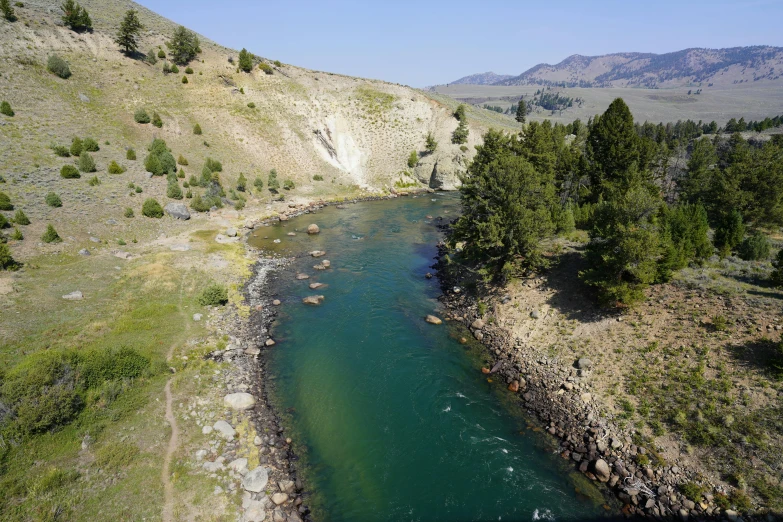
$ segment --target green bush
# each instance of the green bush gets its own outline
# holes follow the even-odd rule
[[[20,209],[16,211],[14,218],[14,223],[20,225],[28,225],[31,223],[29,219],[25,213]]]
[[[47,227],[47,229],[42,236],[42,241],[46,243],[58,243],[62,241],[62,240],[54,228],[50,223]]]
[[[75,157],[79,157],[84,150],[83,143],[81,139],[77,137],[75,137],[72,142],[70,149],[70,154]]]
[[[193,194],[191,190],[188,190],[185,195],[185,196],[187,199],[191,199],[193,198]]]
[[[161,59],[165,59],[166,57],[166,56],[165,52],[161,49],[159,49],[157,54],[157,58]]]
[[[164,75],[167,75],[171,73],[171,67],[169,63],[168,62],[164,62],[163,64],[162,71]]]
[[[91,152],[96,152],[100,150],[99,145],[97,141],[91,138],[85,138],[83,141],[83,150]]]
[[[418,163],[419,157],[418,159],[418,154],[416,151],[412,151],[409,156],[408,161],[407,159],[407,164],[409,168],[415,168]]]
[[[206,160],[205,165],[211,172],[222,172],[223,168],[221,162],[216,160],[214,160],[208,157]]]
[[[255,188],[260,191],[262,190],[264,185],[263,181],[260,177],[256,177],[253,183]]]
[[[83,384],[86,388],[94,388],[106,381],[119,380],[127,380],[141,377],[150,365],[152,361],[130,348],[123,347],[116,349],[92,349],[79,354],[78,372]]]
[[[202,135],[202,130],[200,125],[199,124],[195,124],[193,130],[193,134],[196,135]]]
[[[136,186],[134,190],[135,190],[135,193],[142,193],[143,190],[142,187],[138,186]]]
[[[274,193],[281,187],[277,178],[277,173],[275,169],[272,169],[268,175],[267,186],[269,191]]]
[[[199,212],[206,212],[210,210],[211,206],[208,202],[203,199],[199,193],[192,200],[190,206],[192,210]]]
[[[228,302],[228,293],[225,287],[216,283],[212,283],[202,291],[198,298],[198,303],[203,306],[212,306],[223,305]]]
[[[85,151],[80,154],[78,163],[79,169],[82,172],[87,173],[96,172],[97,170],[95,162],[91,155]]]
[[[271,66],[264,62],[263,62],[259,64],[259,69],[261,69],[264,73],[269,75],[273,74],[273,70]]]
[[[192,68],[191,67],[187,67],[184,72],[186,73],[184,74],[193,74],[194,72]]]
[[[70,152],[68,147],[63,146],[59,145],[56,145],[52,147],[52,149],[57,156],[62,157],[70,157]]]
[[[175,181],[173,182],[169,182],[167,189],[167,197],[173,199],[180,200],[184,197],[181,189],[178,183]]]
[[[0,230],[10,227],[9,221],[7,219],[3,214],[0,214]]]
[[[89,180],[88,181],[88,185],[92,186],[96,186],[101,184],[101,183],[100,179],[96,176],[94,176]]]
[[[783,287],[783,247],[777,254],[775,259],[772,263],[774,269],[770,276],[772,285],[778,287]]]
[[[62,178],[69,179],[80,178],[80,174],[77,168],[72,165],[64,165],[61,169],[60,174]]]
[[[53,192],[49,192],[45,197],[45,202],[51,207],[57,208],[58,207],[62,207],[62,202],[60,198],[57,194]]]
[[[129,148],[126,153],[126,159],[129,160],[134,161],[137,159],[135,150],[133,148]]]
[[[154,198],[150,198],[144,201],[142,209],[142,215],[152,218],[163,218],[163,209],[159,203]]]
[[[461,145],[460,147],[460,151],[464,153],[465,153],[469,150],[467,146],[465,145]]]
[[[177,174],[177,178],[182,179],[183,179],[187,176],[186,175],[183,169],[181,167]]]
[[[247,105],[248,108],[253,109],[256,107],[256,106],[254,102],[249,102]]]
[[[47,70],[52,73],[63,79],[67,79],[71,76],[71,72],[68,64],[62,59],[56,55],[50,55],[47,61]]]
[[[135,111],[134,116],[134,120],[138,123],[142,124],[146,124],[150,123],[151,119],[149,115],[145,109],[140,108]]]
[[[0,192],[0,210],[9,211],[14,209],[14,207],[8,195],[2,192]]]
[[[282,67],[282,63],[278,60],[276,60],[273,62],[276,67]]]
[[[245,192],[246,190],[247,181],[243,173],[240,173],[238,180],[237,179],[236,189],[241,192]]]
[[[145,60],[152,65],[156,64],[158,60],[157,60],[155,51],[154,49],[149,51],[146,55]]]
[[[150,153],[145,160],[145,169],[154,175],[162,175],[171,172],[176,172],[176,161],[163,140],[155,138],[149,148]]]
[[[152,120],[151,124],[158,128],[162,128],[163,124],[162,120],[158,113],[153,111]]]
[[[0,270],[7,270],[12,268],[17,265],[12,257],[10,249],[6,243],[0,243]]]
[[[291,190],[295,188],[295,183],[292,181],[294,180],[286,179],[283,184],[283,188],[286,190]]]
[[[179,155],[177,162],[179,165],[186,166],[189,164],[187,160],[183,155]]]
[[[762,261],[769,258],[771,248],[770,243],[766,236],[757,232],[750,236],[745,238],[738,248],[738,254],[741,259],[748,261]]]
[[[134,212],[132,208],[128,207],[127,207],[124,212],[124,217],[127,218],[133,218],[134,216]]]
[[[129,442],[115,442],[106,445],[97,450],[94,463],[98,468],[111,471],[120,469],[128,466],[138,455],[140,451],[137,445]]]
[[[111,174],[121,174],[125,172],[126,170],[125,168],[114,161],[113,161],[109,164],[108,168],[108,172]]]
[[[24,236],[22,232],[16,227],[15,227],[11,237],[12,240],[20,241],[24,239]]]
[[[179,73],[179,69],[176,64],[172,64],[171,68],[171,72],[175,74],[177,74]]]
[[[15,114],[10,105],[9,102],[5,101],[0,102],[0,113],[1,113],[12,118]]]
[[[181,82],[183,84],[188,84],[189,82],[187,76],[183,76]]]
[[[313,176],[313,180],[316,181],[323,181],[324,179],[322,175],[318,174],[317,174]]]
[[[725,257],[731,253],[731,251],[741,243],[745,234],[745,227],[743,223],[742,216],[738,211],[734,210],[723,215],[715,229],[713,239],[713,243],[720,253],[721,257]]]

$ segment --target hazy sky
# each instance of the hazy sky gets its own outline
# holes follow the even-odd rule
[[[783,46],[783,0],[659,0],[651,2],[633,0],[617,1],[468,1],[282,0],[268,1],[230,0],[141,0],[141,4],[226,46],[239,49],[243,47],[261,56],[313,69],[386,80],[418,87],[448,82],[473,73],[491,71],[502,74],[519,74],[539,62],[555,63],[573,54],[593,55],[627,51],[664,53],[690,47],[725,47],[763,44]]]

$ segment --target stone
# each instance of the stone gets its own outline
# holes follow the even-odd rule
[[[279,492],[272,495],[271,499],[275,504],[276,505],[280,505],[284,503],[289,499],[288,494],[280,492]]]
[[[588,403],[591,401],[592,397],[590,393],[585,393],[581,395],[580,398],[584,403]]]
[[[86,95],[82,93],[79,93],[78,96],[81,102],[82,101],[84,103],[88,103],[90,102],[90,98]]]
[[[320,232],[318,225],[314,224],[310,224],[307,228],[307,233],[311,235],[319,234]]]
[[[201,461],[205,458],[207,454],[207,450],[203,449],[199,450],[195,452],[195,457],[197,461]]]
[[[194,314],[193,315],[193,320],[197,322],[201,320],[203,316],[201,313],[196,313]]]
[[[225,233],[228,237],[237,237],[237,230],[234,228],[228,228]]]
[[[191,216],[186,206],[182,203],[168,203],[164,208],[164,212],[174,218],[180,220],[189,220]]]
[[[729,520],[733,522],[738,520],[739,516],[737,511],[727,509],[727,510],[724,511],[724,513]]]
[[[91,254],[89,250],[85,248],[80,250],[79,250],[78,254],[84,256],[90,256]]]
[[[88,239],[92,242],[95,243],[100,243],[100,239],[96,237],[92,236]]]
[[[310,276],[306,274],[300,273],[298,273],[296,277],[297,280],[304,280],[309,279]]]
[[[323,301],[325,296],[321,295],[314,295],[312,296],[308,296],[304,298],[303,298],[302,302],[305,304],[312,305],[320,305]]]
[[[262,491],[266,488],[269,478],[267,469],[261,466],[258,466],[244,475],[242,482],[243,489],[252,493],[258,493]]]
[[[485,327],[485,322],[481,319],[477,319],[471,323],[471,328],[478,330],[479,330]]]
[[[286,493],[290,495],[294,492],[295,484],[293,481],[289,480],[283,480],[278,483],[278,485],[281,491]]]
[[[425,319],[426,322],[432,324],[437,325],[442,324],[442,320],[439,318],[435,316],[431,315],[427,315]]]
[[[245,410],[252,409],[255,404],[255,398],[251,394],[242,392],[243,393],[235,393],[229,394],[224,397],[224,404],[228,407],[235,410]]]
[[[324,251],[316,250],[311,252],[310,251],[310,255],[315,258],[324,256],[327,253]]]
[[[519,381],[515,380],[514,380],[508,385],[508,390],[514,392],[518,392],[520,387],[520,385]]]
[[[174,244],[170,246],[170,250],[172,251],[176,251],[183,252],[191,250],[191,249],[190,245],[186,244]]]
[[[259,501],[250,501],[245,509],[243,516],[243,522],[263,522],[266,517],[266,513],[265,508],[263,503]]]
[[[240,475],[244,475],[248,473],[248,467],[247,469],[248,459],[246,458],[239,458],[234,460],[228,464],[228,468],[240,474]]]
[[[243,353],[250,356],[256,356],[260,354],[260,349],[255,347],[249,347],[245,349]]]
[[[293,237],[297,235],[293,232],[289,232],[288,234],[287,232],[287,236]]]
[[[587,369],[591,368],[593,363],[590,359],[586,358],[580,358],[577,362],[577,368],[580,369]]]
[[[268,347],[274,346],[276,344],[274,340],[270,339],[267,339],[264,344]]]
[[[209,425],[206,425],[202,427],[202,434],[207,435],[211,434],[212,433],[214,429],[213,427]]]
[[[220,421],[215,422],[213,426],[214,430],[220,434],[220,436],[227,440],[232,440],[236,437],[236,432],[232,426],[227,422],[223,420],[218,420]]]
[[[331,264],[329,260],[323,260],[321,263],[322,266],[326,268],[328,268],[332,265]]]
[[[539,319],[540,317],[540,312],[536,310],[531,312],[530,317],[534,319]]]
[[[256,435],[254,438],[254,442],[253,440],[254,445],[259,446],[261,445],[263,441],[262,440],[260,436]]]
[[[215,473],[224,469],[224,466],[221,460],[217,460],[213,462],[211,461],[207,461],[201,466],[209,473]]]
[[[482,332],[480,331],[475,331],[474,334],[475,339],[479,341],[482,341],[484,336]]]
[[[123,251],[119,251],[114,254],[115,257],[122,259],[128,260],[132,258],[131,254],[128,252]]]
[[[316,282],[315,283],[311,283],[309,286],[310,289],[317,289],[322,287],[326,285]]]
[[[275,306],[279,306],[281,305],[281,301],[277,299],[276,299],[272,301],[272,305]]]
[[[598,459],[592,463],[592,468],[593,472],[597,479],[601,482],[608,482],[611,476],[611,471],[607,462],[602,459]]]
[[[82,300],[84,296],[83,296],[82,292],[77,290],[70,293],[62,296],[63,299],[68,300]]]

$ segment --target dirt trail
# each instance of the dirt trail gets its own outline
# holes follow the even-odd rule
[[[171,427],[171,435],[167,447],[161,472],[161,478],[164,485],[164,504],[162,516],[163,522],[174,522],[174,486],[170,476],[170,467],[173,456],[179,444],[179,430],[173,410],[173,397],[171,391],[171,384],[174,377],[170,377],[164,388],[165,400],[165,418]],[[184,311],[182,305],[182,299],[185,282],[183,278],[180,283],[179,299],[178,308],[183,321],[183,330],[185,339],[190,328],[190,324]],[[167,355],[167,361],[171,361],[177,344],[175,341],[169,348]]]

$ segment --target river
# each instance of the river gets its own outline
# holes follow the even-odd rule
[[[458,213],[458,200],[454,195],[432,194],[385,201],[346,205],[345,210],[332,207],[255,231],[252,245],[290,255],[317,250],[328,252],[323,258],[299,256],[293,270],[310,275],[310,280],[297,280],[291,272],[275,289],[283,303],[272,333],[277,342],[270,357],[269,374],[274,376],[272,399],[283,416],[287,436],[293,438],[302,476],[311,495],[307,500],[317,521],[406,521],[581,520],[602,517],[600,494],[556,454],[556,447],[525,414],[513,394],[479,370],[488,359],[476,343],[460,344],[457,339],[467,333],[455,324],[430,325],[423,320],[428,313],[438,315],[438,280],[424,278],[434,261],[436,242],[442,237],[437,228],[438,217],[449,219]],[[320,306],[302,305],[303,296],[324,295]],[[309,223],[318,223],[321,233],[310,237],[305,231]],[[319,271],[312,267],[327,258],[332,267]],[[313,281],[327,285],[317,290],[308,289]]]

